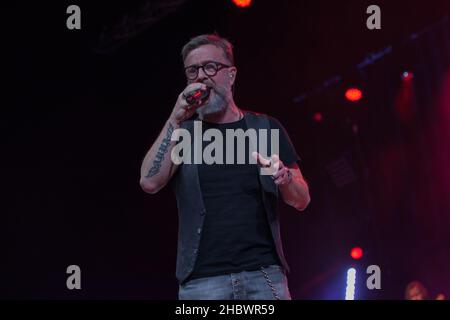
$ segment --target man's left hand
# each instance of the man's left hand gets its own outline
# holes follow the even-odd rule
[[[285,185],[289,183],[292,179],[292,174],[289,168],[284,165],[277,154],[273,154],[270,159],[266,159],[257,152],[253,152],[253,156],[257,161],[260,166],[265,168],[269,168],[273,171],[272,176],[276,185]]]

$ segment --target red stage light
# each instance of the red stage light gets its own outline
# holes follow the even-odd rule
[[[358,247],[355,247],[351,249],[350,255],[353,259],[357,260],[361,259],[363,255],[363,251],[362,248]]]
[[[352,102],[356,102],[360,100],[362,97],[362,91],[356,88],[351,88],[347,90],[345,94],[346,99]]]
[[[398,89],[394,102],[394,107],[398,118],[406,125],[413,125],[415,117],[417,116],[416,112],[417,108],[416,103],[416,98],[414,90],[414,74],[409,71],[404,71],[401,76],[402,80]]]
[[[314,121],[319,122],[321,122],[323,119],[323,117],[321,113],[320,112],[316,112],[313,117]]]
[[[233,3],[237,6],[242,8],[249,7],[251,5],[252,1],[253,0],[233,0]]]
[[[411,80],[414,78],[414,74],[413,73],[409,71],[406,71],[402,73],[402,79],[406,81]]]

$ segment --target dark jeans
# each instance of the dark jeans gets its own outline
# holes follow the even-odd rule
[[[196,279],[191,280],[179,286],[179,299],[182,300],[291,300],[286,276],[282,268],[277,265],[270,265],[272,266],[262,267],[258,270],[254,271],[246,271],[224,275],[215,276]]]

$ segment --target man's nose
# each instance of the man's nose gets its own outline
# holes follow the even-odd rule
[[[199,68],[198,71],[197,82],[203,82],[204,80],[209,78],[204,71],[203,68]]]

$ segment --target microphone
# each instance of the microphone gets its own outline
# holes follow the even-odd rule
[[[211,89],[211,87],[207,87],[207,89],[206,90],[200,89],[195,90],[185,95],[185,98],[188,104],[191,105],[198,104],[202,101],[209,97]]]

